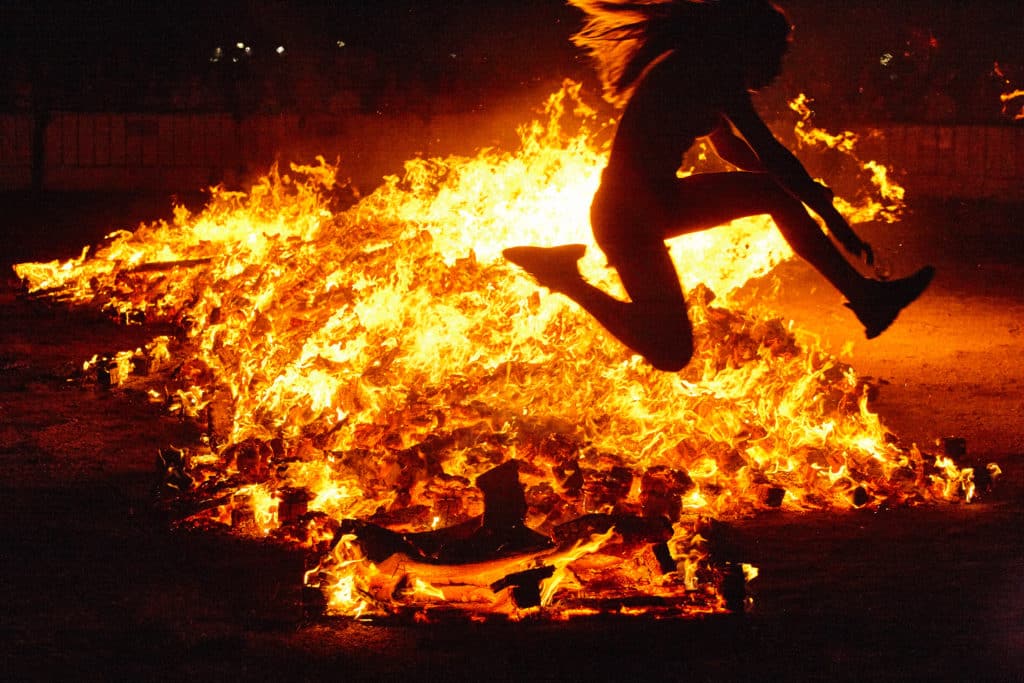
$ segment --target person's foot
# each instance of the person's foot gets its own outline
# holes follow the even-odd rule
[[[530,246],[509,247],[502,252],[505,258],[530,273],[539,284],[554,291],[563,291],[569,283],[580,279],[577,262],[585,254],[586,246],[582,244],[567,244],[549,248]]]
[[[926,266],[909,277],[896,280],[878,282],[867,296],[857,302],[849,302],[844,304],[853,311],[864,326],[867,339],[872,339],[878,336],[892,324],[903,309],[919,297],[929,285],[935,273],[933,266]]]

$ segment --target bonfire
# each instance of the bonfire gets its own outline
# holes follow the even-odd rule
[[[181,334],[154,338],[146,347],[88,360],[85,373],[114,386],[144,385],[153,400],[203,426],[202,442],[163,450],[158,461],[166,493],[185,524],[278,540],[305,548],[310,559],[305,582],[321,591],[328,613],[351,616],[565,617],[605,612],[687,616],[743,608],[743,583],[757,568],[716,562],[705,541],[707,524],[776,509],[809,512],[972,499],[978,477],[949,458],[901,445],[868,408],[867,387],[853,369],[770,309],[738,304],[744,286],[793,256],[766,215],[672,241],[671,250],[690,300],[698,350],[682,373],[660,373],[624,348],[566,299],[539,288],[501,258],[502,248],[520,244],[587,243],[581,273],[606,290],[623,292],[592,240],[587,217],[613,123],[585,103],[580,84],[568,82],[545,102],[535,121],[521,128],[518,150],[481,150],[475,157],[415,158],[364,198],[346,186],[338,164],[325,161],[272,169],[245,193],[212,187],[208,205],[197,214],[177,206],[173,218],[110,234],[104,244],[70,261],[16,265],[30,292],[108,311],[125,323],[174,322]],[[857,162],[865,191],[838,205],[851,222],[898,219],[903,194],[882,165],[857,159],[853,133],[831,135],[809,125],[809,102],[800,98],[795,133],[806,148],[822,145]]]

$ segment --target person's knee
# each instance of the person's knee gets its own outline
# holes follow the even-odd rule
[[[660,347],[644,356],[652,366],[661,371],[670,372],[677,372],[685,368],[692,358],[694,349],[691,339],[682,339],[668,347]]]
[[[694,353],[693,332],[684,301],[670,298],[652,298],[647,300],[641,299],[633,302],[634,311],[639,314],[634,320],[638,334],[635,340],[635,350],[639,351],[649,363],[659,370],[673,372],[680,370],[688,364]]]

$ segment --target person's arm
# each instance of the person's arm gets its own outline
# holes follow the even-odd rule
[[[764,172],[764,168],[759,159],[746,141],[735,133],[729,121],[723,117],[719,124],[707,138],[715,152],[721,159],[741,170],[757,172]]]
[[[777,183],[791,195],[808,206],[823,219],[830,233],[853,255],[864,258],[870,265],[873,261],[873,249],[855,233],[846,220],[834,207],[832,191],[812,178],[798,159],[784,146],[777,139],[755,110],[749,96],[744,95],[732,102],[726,110],[727,118],[742,136],[758,159],[763,170],[774,178]]]

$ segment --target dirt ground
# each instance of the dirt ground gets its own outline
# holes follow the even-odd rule
[[[156,449],[196,437],[195,428],[165,415],[132,392],[101,390],[67,381],[76,366],[97,352],[131,348],[159,330],[117,327],[104,320],[19,299],[8,265],[17,261],[67,257],[108,231],[166,215],[171,205],[167,197],[76,195],[35,197],[0,195],[3,283],[0,295],[0,662],[6,680],[473,680],[619,680],[1001,680],[1024,680],[1024,398],[1024,339],[1023,206],[985,203],[911,203],[911,214],[896,226],[870,226],[866,235],[900,275],[927,261],[939,268],[935,284],[883,337],[867,343],[837,296],[801,263],[783,266],[780,309],[838,353],[848,339],[856,340],[849,362],[882,385],[875,407],[901,440],[926,444],[943,435],[965,437],[971,462],[997,462],[1005,473],[978,504],[822,515],[769,514],[734,526],[734,542],[762,572],[752,585],[754,609],[746,614],[682,622],[612,619],[556,624],[410,626],[323,620],[305,612],[300,595],[301,558],[267,544],[172,530],[154,502],[153,475]]]

